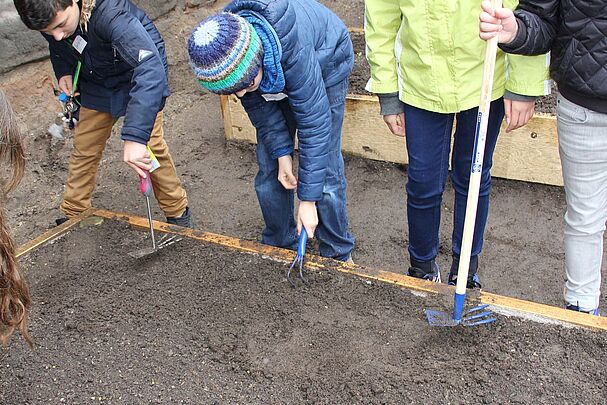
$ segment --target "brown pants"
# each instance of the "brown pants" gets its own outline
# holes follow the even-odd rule
[[[63,201],[60,207],[68,218],[75,216],[91,207],[91,196],[95,186],[98,168],[106,143],[110,136],[112,128],[116,120],[108,113],[96,111],[82,107],[80,111],[80,119],[74,138],[74,145],[69,164],[69,172]],[[160,167],[150,174],[155,196],[166,217],[176,217],[181,215],[188,205],[187,196],[176,173],[175,167],[163,135],[163,112],[158,112],[148,145],[160,163]],[[135,172],[131,170],[133,179],[131,189],[124,191],[138,197],[139,193],[138,179]]]

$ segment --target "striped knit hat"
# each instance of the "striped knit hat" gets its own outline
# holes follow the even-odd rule
[[[233,94],[249,86],[259,72],[263,55],[263,49],[260,38],[251,24],[240,16],[226,12],[222,12],[209,17],[196,26],[188,40],[188,49],[191,66],[201,86],[216,94]]]

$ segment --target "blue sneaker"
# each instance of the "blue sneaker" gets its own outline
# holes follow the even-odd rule
[[[434,282],[441,283],[440,269],[433,259],[429,262],[421,263],[415,263],[414,264],[412,260],[412,266],[408,270],[408,275],[412,277],[428,280]]]
[[[586,313],[596,316],[600,316],[598,308],[590,310],[584,310],[580,309],[579,305],[569,304],[567,304],[566,307],[567,310],[569,310]]]

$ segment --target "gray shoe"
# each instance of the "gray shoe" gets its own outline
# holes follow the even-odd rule
[[[166,218],[168,223],[170,224],[188,228],[193,228],[195,227],[193,222],[189,208],[187,206],[183,214],[179,217],[168,217]]]

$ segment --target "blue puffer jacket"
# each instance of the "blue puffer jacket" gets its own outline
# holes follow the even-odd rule
[[[78,90],[81,94],[81,102],[84,107],[109,113],[114,117],[125,116],[121,139],[145,144],[149,139],[157,114],[164,106],[165,98],[170,95],[167,74],[168,70],[163,40],[152,22],[143,11],[127,0],[98,0],[88,22],[87,31],[83,33],[79,28],[69,40],[56,41],[50,36],[42,34],[49,43],[51,61],[57,78],[74,74],[78,58],[82,59],[82,66],[78,83]],[[81,36],[88,42],[81,56],[70,44],[77,35]]]
[[[330,109],[326,89],[347,79],[351,72],[354,59],[352,44],[346,27],[336,15],[324,6],[314,0],[239,0],[229,4],[225,10],[234,13],[250,10],[262,16],[274,30],[282,49],[281,65],[284,73],[285,83],[284,93],[288,96],[289,106],[295,119],[298,132],[299,152],[298,196],[301,201],[321,201],[328,156],[328,144],[331,128]],[[266,101],[255,92],[243,96],[242,103],[257,131],[258,140],[264,143],[274,159],[293,152],[293,143],[290,137],[285,117],[276,101]]]

